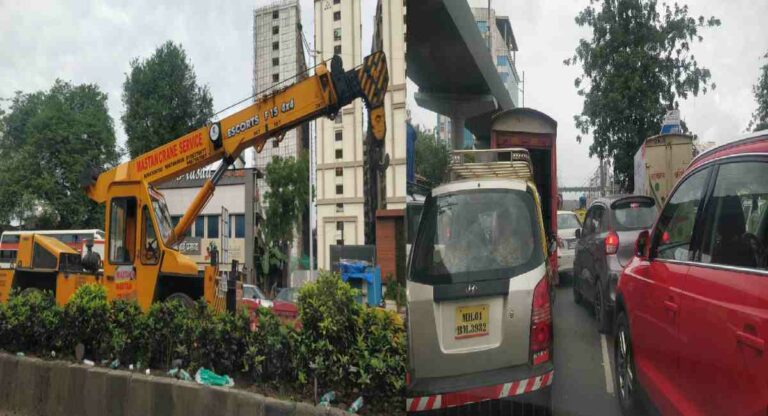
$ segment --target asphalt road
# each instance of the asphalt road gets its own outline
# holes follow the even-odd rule
[[[575,415],[621,415],[615,394],[613,380],[613,338],[609,336],[604,337],[599,334],[589,306],[582,306],[575,304],[569,282],[565,281],[563,285],[556,290],[554,309],[555,355],[555,377],[553,383],[552,402],[554,415]]]

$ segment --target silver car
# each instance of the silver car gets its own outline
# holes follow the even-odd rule
[[[552,321],[543,226],[537,192],[532,182],[520,179],[473,179],[453,182],[435,188],[426,200],[409,264],[407,288],[409,359],[407,410],[412,412],[459,407],[469,414],[475,413],[472,406],[515,402],[549,409],[552,377]]]

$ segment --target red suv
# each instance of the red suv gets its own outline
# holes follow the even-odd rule
[[[763,131],[704,153],[694,159],[674,189],[651,231],[644,231],[638,237],[634,257],[622,273],[617,290],[615,356],[615,376],[621,408],[625,414],[632,414],[642,397],[647,396],[662,414],[766,415],[768,411],[768,357],[765,350],[768,337],[768,131]]]

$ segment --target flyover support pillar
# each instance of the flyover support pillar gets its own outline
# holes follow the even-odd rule
[[[464,138],[465,122],[465,118],[460,116],[455,115],[451,115],[452,137],[452,150],[460,150],[464,149]]]
[[[450,94],[445,94],[417,92],[415,98],[418,105],[431,111],[450,117],[452,124],[452,139],[453,149],[459,150],[464,148],[464,132],[466,120],[484,114],[493,112],[497,110],[498,104],[494,96],[490,95]]]

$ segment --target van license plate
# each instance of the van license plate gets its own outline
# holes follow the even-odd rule
[[[456,308],[456,332],[455,339],[461,339],[488,335],[488,304],[481,305],[460,306]]]

